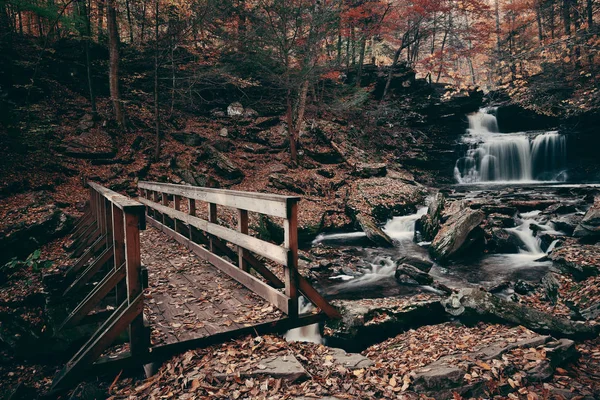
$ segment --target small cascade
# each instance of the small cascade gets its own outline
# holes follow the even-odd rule
[[[465,155],[457,160],[454,172],[456,180],[460,183],[469,183],[511,181],[524,182],[537,180],[546,181],[566,180],[566,138],[557,132],[553,131],[541,133],[537,132],[527,132],[507,134],[499,132],[496,118],[493,114],[495,109],[483,109],[478,112],[468,116],[469,122],[469,127],[462,141],[469,145]]]
[[[399,241],[409,239],[407,240],[412,240],[414,236],[415,226],[416,221],[423,215],[427,213],[428,207],[422,207],[417,210],[417,213],[405,216],[394,217],[385,224],[383,230],[388,236]]]

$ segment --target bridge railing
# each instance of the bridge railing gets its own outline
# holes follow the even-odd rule
[[[107,312],[108,316],[96,331],[66,365],[53,381],[53,388],[72,382],[80,376],[82,371],[98,359],[103,352],[113,344],[119,335],[128,329],[129,333],[130,354],[134,357],[142,358],[149,350],[149,333],[144,326],[143,315],[143,288],[145,279],[142,272],[139,231],[145,228],[145,206],[135,201],[95,183],[88,183],[90,192],[89,205],[73,234],[72,256],[78,257],[72,266],[66,271],[65,276],[69,284],[64,293],[67,298],[80,297],[83,291],[85,296],[70,313],[58,329],[59,331],[82,324],[109,294],[116,291],[116,303],[114,309]],[[91,285],[92,278],[103,275],[96,285]]]
[[[292,318],[298,317],[298,298],[299,292],[331,318],[338,318],[339,314],[298,272],[298,207],[299,197],[189,186],[152,182],[139,182],[138,186],[143,195],[137,199],[148,207],[149,222],[170,235],[194,252],[278,308]],[[283,218],[284,242],[280,245],[274,244],[250,235],[248,231],[248,212]],[[237,214],[237,229],[232,229],[219,224],[217,218],[218,205],[234,209]],[[283,266],[285,280],[281,280],[253,254],[261,256]],[[208,219],[203,219],[197,216],[198,202],[206,203]],[[181,210],[182,199],[188,202],[187,213]],[[263,279],[257,277],[250,273],[250,269],[255,270]],[[226,242],[233,244],[233,249],[227,246]],[[278,289],[284,289],[283,293]]]

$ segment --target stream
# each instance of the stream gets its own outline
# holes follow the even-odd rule
[[[426,260],[434,263],[430,273],[438,282],[452,288],[475,287],[494,288],[508,281],[538,283],[553,265],[545,256],[560,244],[561,238],[572,233],[565,230],[569,222],[581,217],[585,212],[583,198],[598,185],[568,183],[567,138],[555,131],[536,131],[499,133],[494,108],[487,108],[468,116],[469,126],[460,143],[454,170],[456,184],[441,188],[446,194],[447,200],[467,200],[484,205],[519,205],[513,215],[505,216],[502,221],[505,225],[498,228],[515,245],[509,251],[487,250],[470,258],[463,257],[447,266],[438,265],[429,255],[429,242],[421,240],[419,233],[415,231],[415,224],[428,210],[428,203],[419,207],[414,214],[392,217],[381,229],[396,242],[393,248],[374,248],[363,232],[321,234],[312,241],[312,249],[331,249],[359,260],[354,268],[347,268],[344,273],[333,275],[320,282],[321,289],[329,299],[354,299],[412,295],[417,293],[438,291],[430,286],[399,284],[395,278],[396,267],[405,258]],[[288,339],[321,342],[317,326],[311,326],[288,332]],[[567,210],[559,215],[545,211],[549,204],[560,201]]]

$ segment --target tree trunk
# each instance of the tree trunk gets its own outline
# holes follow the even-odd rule
[[[288,139],[290,143],[290,152],[291,160],[294,165],[297,165],[297,158],[296,137],[295,130],[294,132],[293,113],[291,95],[291,90],[288,86],[286,101],[287,105],[286,118],[288,130]]]
[[[592,30],[594,25],[593,18],[593,0],[587,0],[586,7],[587,16],[587,20],[588,30]]]
[[[351,62],[352,66],[355,66],[356,62],[356,56],[355,58],[356,48],[355,31],[354,26],[351,31],[351,42],[352,40]]]
[[[128,24],[129,32],[130,44],[133,44],[134,40],[133,29],[130,7],[130,2],[131,1],[127,0],[125,1],[126,7],[126,12]]]
[[[159,80],[158,76],[159,66],[159,0],[155,0],[155,42],[154,77],[154,103],[155,125],[155,150],[154,157],[155,161],[158,161],[160,156],[161,141],[160,132],[159,97],[159,90],[158,86]]]
[[[541,7],[541,3],[537,2],[535,5],[536,20],[537,24],[538,32],[538,37],[540,44],[543,43],[543,33],[542,18],[541,11],[542,13]]]
[[[142,14],[140,32],[140,43],[144,43],[145,39],[146,16],[146,6],[147,2],[143,0],[142,9]]]
[[[570,0],[563,0],[563,6],[562,4],[563,10],[563,22],[565,33],[566,35],[570,36],[571,34],[571,11]]]
[[[103,26],[104,18],[105,0],[97,0],[96,5],[97,3],[97,15],[98,13],[97,20],[97,38],[98,42],[102,42],[104,38],[104,30]]]
[[[86,0],[78,0],[79,12],[79,16],[84,22],[84,26],[79,29],[81,35],[84,36],[84,49],[86,60],[86,70],[92,115],[93,113],[94,117],[97,113],[96,103],[92,80],[91,69],[91,63],[90,56],[89,43],[91,36],[91,23],[90,18],[86,4]]]
[[[549,21],[551,34],[551,38],[555,40],[555,2],[554,0],[550,0],[548,4],[549,4],[550,9],[549,16]]]
[[[451,21],[451,15],[449,11],[448,16],[448,25],[445,30],[442,42],[440,53],[440,66],[436,79],[436,83],[438,83],[441,77],[443,70],[444,51],[447,38],[450,29]]]
[[[361,85],[361,80],[363,68],[364,59],[366,47],[366,35],[363,33],[361,36],[361,45],[359,57],[358,69],[355,83],[356,87],[360,87]]]
[[[109,65],[109,79],[110,93],[116,120],[120,127],[124,128],[124,116],[119,89],[119,36],[118,31],[115,0],[108,0],[107,18],[110,60]]]
[[[382,96],[381,101],[382,103],[385,99],[389,90],[395,67],[403,49],[405,48],[405,39],[408,33],[408,32],[404,35],[401,46],[397,49],[394,55],[393,61],[390,67],[387,78],[385,87]]]

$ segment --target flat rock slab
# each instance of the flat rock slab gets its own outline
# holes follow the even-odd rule
[[[332,360],[334,364],[340,365],[346,368],[351,370],[370,367],[375,363],[368,358],[358,353],[348,353],[342,349],[336,348],[332,348]]]
[[[282,379],[288,382],[295,382],[310,378],[309,374],[298,360],[291,354],[280,356],[275,356],[262,359],[259,362],[239,371],[240,377],[247,378],[252,378],[266,375],[278,379]],[[221,380],[238,374],[218,374],[214,377]]]

